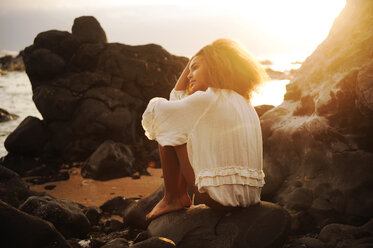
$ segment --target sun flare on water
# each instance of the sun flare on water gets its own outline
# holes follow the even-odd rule
[[[290,54],[275,55],[269,58],[273,64],[268,67],[276,71],[288,71],[291,69],[297,69],[300,65],[293,62],[303,62],[313,51],[307,51],[299,53],[297,48],[303,45],[297,39],[303,37],[311,37],[308,41],[315,49],[327,36],[332,25],[335,19],[342,10],[346,2],[345,0],[330,0],[326,1],[322,0],[305,1],[301,0],[284,0],[280,1],[270,0],[265,0],[261,1],[246,1],[243,8],[237,8],[238,15],[247,23],[251,23],[255,20],[259,20],[258,26],[265,30],[270,30],[278,35],[278,41],[273,41],[274,46],[281,43],[281,39],[292,37],[291,42],[294,47],[294,53]],[[278,105],[283,101],[283,96],[286,92],[286,85],[290,80],[272,80],[269,82],[265,83],[253,94],[252,103],[254,106],[263,104]],[[245,16],[241,11],[246,11],[252,9],[258,10]]]

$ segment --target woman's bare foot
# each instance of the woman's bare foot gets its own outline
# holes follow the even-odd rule
[[[174,211],[180,210],[186,207],[188,207],[192,204],[191,200],[187,194],[179,198],[173,199],[166,199],[166,197],[162,197],[164,198],[157,203],[157,204],[150,213],[146,215],[146,220],[150,220],[155,218],[161,215]]]

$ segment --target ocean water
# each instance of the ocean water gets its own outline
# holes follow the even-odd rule
[[[32,95],[31,84],[26,73],[24,72],[10,72],[5,75],[0,76],[0,108],[4,109],[11,113],[19,116],[17,119],[5,122],[0,122],[0,157],[5,156],[7,152],[4,146],[4,142],[7,136],[28,116],[34,116],[40,119],[42,118],[35,105],[32,99]]]
[[[4,142],[7,136],[28,116],[34,116],[42,119],[41,115],[38,111],[32,99],[32,95],[31,84],[26,73],[24,72],[9,72],[5,75],[0,76],[0,108],[4,109],[11,113],[19,116],[18,119],[0,123],[0,157],[6,156],[7,152],[4,146]],[[257,105],[268,104],[276,106],[282,103],[284,95],[286,91],[286,85],[290,80],[271,80],[259,88],[257,92],[253,94],[252,103],[255,107]],[[289,63],[283,64],[273,64],[269,66],[275,70],[287,68],[287,70],[291,69],[295,69],[300,66]]]

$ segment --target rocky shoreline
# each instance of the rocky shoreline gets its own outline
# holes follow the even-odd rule
[[[58,199],[43,193],[31,191],[21,177],[34,176],[40,179],[29,183],[66,179],[61,169],[82,168],[82,176],[96,180],[111,180],[118,177],[129,176],[136,178],[147,173],[148,165],[159,164],[156,145],[145,138],[138,124],[145,105],[154,96],[166,97],[188,59],[171,55],[158,45],[130,46],[107,42],[105,32],[94,17],[79,17],[73,22],[72,33],[54,30],[41,33],[36,37],[33,45],[25,49],[23,54],[26,70],[32,85],[33,99],[43,118],[27,117],[5,142],[9,154],[0,160],[0,220],[0,229],[5,238],[1,242],[17,247],[256,247],[316,248],[343,247],[373,247],[373,176],[372,172],[373,150],[373,33],[373,2],[366,0],[348,0],[345,8],[334,23],[328,36],[293,75],[281,105],[256,107],[263,130],[265,185],[262,192],[263,203],[229,212],[217,212],[197,203],[191,208],[164,215],[150,222],[145,220],[145,215],[163,195],[163,187],[143,198],[114,197],[100,206],[85,206],[74,202]],[[18,239],[20,232],[26,238]]]
[[[17,56],[7,55],[0,57],[0,76],[3,75],[4,75],[8,72],[15,71],[25,71],[25,68],[22,57],[21,52]]]

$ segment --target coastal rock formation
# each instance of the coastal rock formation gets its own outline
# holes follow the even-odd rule
[[[147,221],[145,217],[163,196],[165,187],[161,186],[152,194],[137,201],[132,202],[123,212],[123,222],[127,225],[133,228],[147,229],[147,237],[164,237],[173,241],[177,247],[238,247],[280,247],[285,241],[287,237],[290,225],[290,216],[284,209],[275,204],[267,202],[263,202],[257,205],[246,208],[239,208],[231,212],[224,212],[214,211],[202,204],[190,207],[191,208],[169,213],[159,217],[151,221]]]
[[[31,81],[34,101],[43,118],[42,122],[47,131],[48,137],[42,151],[35,151],[33,155],[38,156],[42,154],[54,154],[54,157],[61,157],[66,161],[85,161],[104,141],[109,140],[128,145],[135,158],[140,158],[137,153],[150,154],[156,148],[155,144],[147,140],[140,125],[141,115],[149,100],[156,96],[167,97],[188,59],[172,55],[160,46],[153,44],[134,46],[125,45],[117,43],[108,43],[105,33],[98,22],[94,17],[84,16],[75,19],[72,32],[53,30],[43,32],[37,35],[32,46],[26,47],[22,54],[24,59],[27,74]],[[134,161],[143,167],[147,167],[147,159]],[[7,151],[22,154],[25,150],[16,148]]]
[[[282,104],[268,111],[261,117],[264,145],[264,168],[266,175],[266,184],[263,189],[263,197],[279,203],[292,211],[294,232],[303,232],[312,229],[312,224],[320,228],[332,222],[362,225],[373,217],[373,75],[373,34],[371,30],[373,23],[373,2],[365,0],[348,0],[346,6],[334,23],[328,36],[306,60],[287,86],[287,91]]]
[[[8,71],[24,71],[25,69],[24,63],[23,62],[21,53],[14,57],[10,55],[6,55],[2,57],[0,57],[0,77],[2,73],[6,73]]]
[[[50,223],[39,218],[25,213],[1,201],[0,202],[0,218],[1,244],[2,247],[22,247],[37,248],[46,247],[67,248],[71,248],[71,247],[61,234]]]
[[[15,114],[10,113],[4,109],[0,108],[0,123],[3,122],[4,122],[17,119],[19,116]]]
[[[82,211],[83,207],[84,206],[80,206],[76,203],[70,201],[57,199],[47,196],[37,197],[39,196],[30,196],[19,208],[20,210],[27,213],[37,217],[41,218],[50,222],[62,233],[65,238],[72,238],[72,237],[84,239],[89,232],[91,225],[89,221]]]
[[[37,195],[40,196],[45,194],[39,193],[31,191],[26,183],[22,181],[18,174],[0,165],[0,200],[14,207],[18,208],[28,197]]]

